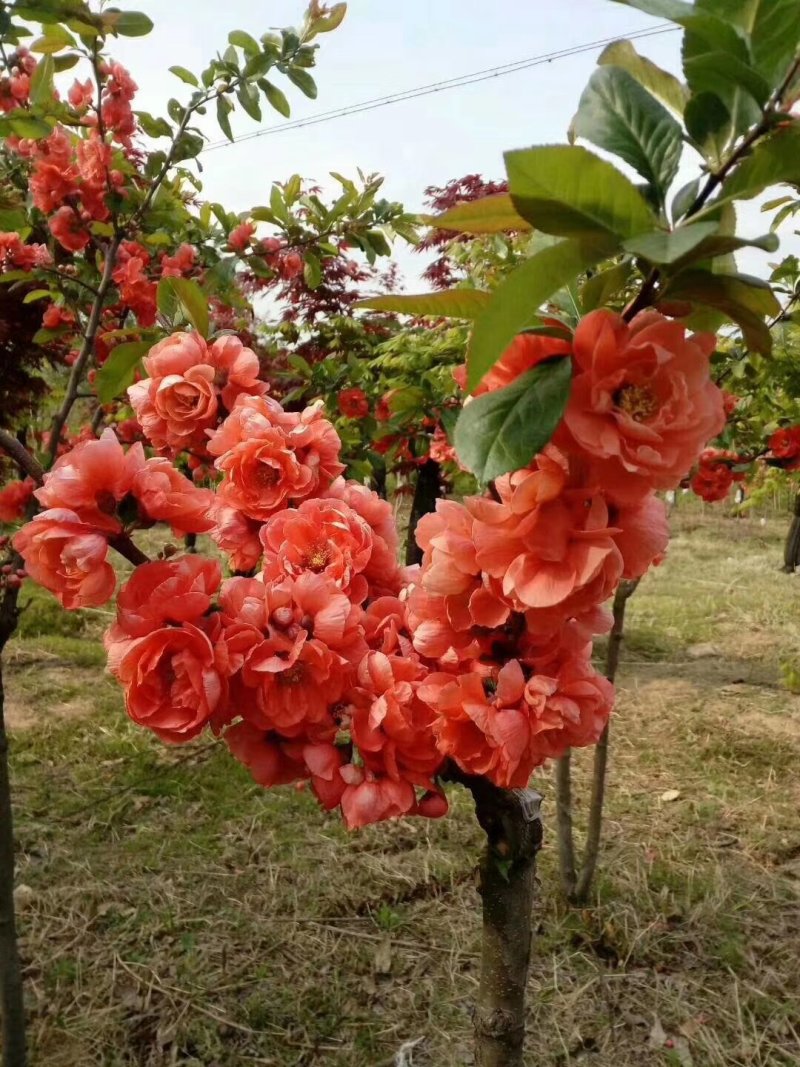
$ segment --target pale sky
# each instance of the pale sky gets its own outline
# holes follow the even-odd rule
[[[601,48],[479,83],[306,128],[278,132],[203,155],[205,196],[237,212],[268,201],[270,183],[297,173],[324,183],[331,170],[354,176],[356,167],[386,175],[385,194],[413,211],[421,210],[424,187],[475,171],[493,179],[503,176],[502,154],[505,149],[565,141],[568,124],[599,53]],[[292,102],[292,118],[301,118],[410,88],[610,37],[618,37],[663,24],[612,0],[352,0],[341,28],[318,38],[317,101],[307,100],[294,86],[278,81]],[[225,48],[229,29],[244,29],[256,37],[273,27],[299,24],[304,10],[304,0],[275,0],[262,4],[246,0],[133,0],[129,5],[147,13],[156,25],[150,37],[114,41],[113,55],[127,65],[141,89],[134,106],[159,113],[170,94],[184,100],[190,89],[167,71],[176,63],[199,72],[214,52]],[[679,32],[643,39],[636,47],[659,64],[679,73]],[[751,206],[745,213],[748,235],[766,232],[769,221]],[[234,133],[251,132],[258,125],[244,115],[234,122]],[[398,256],[407,275],[419,270],[419,256]],[[765,255],[756,253],[741,266],[762,273]],[[264,125],[275,126],[283,121],[277,113],[265,109]],[[217,126],[209,125],[212,142],[222,138]]]

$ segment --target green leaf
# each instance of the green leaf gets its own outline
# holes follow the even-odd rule
[[[177,300],[187,319],[198,333],[204,338],[208,338],[209,328],[209,316],[207,300],[203,291],[197,283],[189,279],[172,277],[162,278],[159,284],[159,308],[161,307],[160,292],[163,286],[171,288]]]
[[[95,381],[95,387],[99,401],[106,404],[121,396],[134,381],[136,370],[142,358],[152,348],[152,341],[135,341],[115,346],[103,366],[99,368]]]
[[[31,51],[42,54],[53,54],[70,47],[77,47],[77,42],[73,36],[64,26],[54,23],[45,27],[43,35],[33,41],[30,46]]]
[[[719,163],[724,154],[732,133],[732,118],[726,106],[714,93],[703,92],[692,96],[685,109],[684,120],[687,132],[699,148],[702,154],[713,163]]]
[[[698,222],[681,226],[670,232],[655,232],[627,240],[623,243],[623,247],[627,252],[645,259],[654,264],[667,265],[675,262],[690,253],[706,238],[717,232],[718,222]]]
[[[524,468],[550,440],[563,416],[569,398],[572,376],[572,367],[570,358],[562,358],[540,364],[517,379],[508,387],[477,397],[464,407],[456,425],[454,443],[460,461],[483,482],[488,482],[510,471]]]
[[[274,57],[269,53],[263,52],[249,58],[244,71],[244,76],[249,79],[258,78],[265,74],[274,66],[275,62]]]
[[[247,114],[256,121],[261,121],[261,112],[258,92],[254,85],[244,81],[240,86],[237,93],[237,97],[242,107]]]
[[[186,68],[179,65],[170,66],[168,70],[185,83],[195,87],[199,87],[200,83],[196,75]]]
[[[143,13],[128,11],[118,11],[114,9],[107,9],[103,16],[103,22],[118,35],[133,37],[147,36],[153,29],[153,21]]]
[[[632,269],[632,263],[629,259],[624,261],[594,275],[586,281],[581,291],[581,298],[582,310],[584,314],[599,307],[607,306],[613,297],[624,290],[628,283]]]
[[[525,232],[532,230],[530,224],[519,215],[508,192],[487,196],[470,202],[459,204],[438,216],[422,215],[421,222],[436,228],[478,235],[512,231]]]
[[[741,238],[733,235],[719,234],[706,238],[688,254],[684,256],[675,264],[676,268],[682,268],[692,263],[716,259],[723,256],[728,256],[747,247],[754,247],[770,253],[775,252],[778,248],[780,243],[776,234],[770,233],[754,238]]]
[[[282,90],[264,78],[260,83],[265,96],[272,108],[288,119],[291,113],[290,103]]]
[[[585,243],[563,241],[544,249],[514,269],[491,294],[491,302],[475,323],[468,352],[468,389],[473,390],[517,335],[537,319],[540,307],[553,293],[572,281],[583,271],[612,254],[613,248],[599,242]]]
[[[800,123],[792,123],[779,129],[767,139],[757,144],[750,154],[742,162],[724,184],[720,196],[702,212],[707,213],[716,205],[727,200],[751,199],[770,186],[783,183],[800,184]]]
[[[746,21],[744,27],[750,36],[752,52],[755,66],[773,86],[779,84],[785,76],[800,44],[800,7],[795,0],[749,0],[744,6]]]
[[[73,53],[62,55],[54,56],[54,66],[55,72],[59,73],[70,69],[78,63],[81,57],[77,54]]]
[[[13,112],[9,118],[9,124],[14,133],[22,138],[31,139],[40,139],[49,136],[53,131],[52,126],[42,119]]]
[[[491,302],[492,294],[478,289],[452,289],[443,291],[418,294],[406,294],[379,296],[357,302],[354,307],[418,316],[427,316],[457,318],[473,320],[478,318]]]
[[[496,193],[491,196],[482,196],[479,200],[457,205],[442,214],[422,214],[420,221],[437,229],[451,229],[460,234],[504,234],[514,231],[527,234],[532,226],[518,213],[509,193]]]
[[[657,219],[635,186],[614,166],[581,146],[558,145],[508,152],[505,156],[511,195],[517,211],[537,229],[547,233],[582,238],[615,236],[623,239],[653,229],[657,224]]]
[[[291,67],[286,71],[289,78],[309,99],[316,99],[317,95],[317,87],[313,78],[304,69],[297,67]]]
[[[54,295],[52,291],[48,289],[37,289],[27,292],[23,300],[23,304],[27,304],[46,298],[53,298]]]
[[[52,55],[45,55],[39,62],[31,78],[30,91],[31,102],[35,105],[41,105],[53,99],[54,93],[54,86],[53,82],[55,70],[55,63]]]
[[[135,112],[136,117],[142,129],[147,136],[155,139],[163,137],[172,137],[173,133],[173,129],[167,120],[162,117],[156,117],[146,112]]]
[[[217,121],[222,131],[230,142],[234,141],[229,115],[232,109],[232,106],[225,96],[219,96],[217,99]]]
[[[699,270],[690,270],[682,273],[670,281],[664,292],[665,299],[684,300],[721,311],[732,321],[739,325],[749,348],[767,354],[771,348],[771,334],[763,318],[777,316],[780,312],[780,305],[768,284],[759,279],[744,275],[717,274]]]
[[[629,40],[619,40],[607,46],[598,59],[598,65],[610,65],[624,69],[637,80],[642,87],[678,114],[682,114],[689,96],[686,86],[671,74],[659,67],[647,58],[638,54]]]
[[[234,30],[229,33],[228,40],[230,44],[242,49],[248,57],[252,57],[262,52],[260,44],[249,34],[241,30]]]
[[[667,191],[675,177],[680,162],[683,141],[681,127],[665,108],[626,71],[616,66],[601,66],[594,72],[581,98],[573,124],[574,132],[603,149],[619,156],[634,168],[656,191],[658,203],[664,205]]]
[[[308,287],[313,290],[317,288],[322,280],[322,273],[319,258],[311,252],[306,252],[304,259],[304,279]]]

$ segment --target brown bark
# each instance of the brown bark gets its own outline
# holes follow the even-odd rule
[[[531,949],[536,857],[543,836],[540,812],[541,795],[532,790],[501,790],[482,778],[462,777],[461,781],[473,793],[478,821],[488,837],[480,872],[480,890],[483,907],[483,931],[480,986],[474,1023],[475,1033],[476,1067],[524,1067],[525,1017],[525,997]]]
[[[592,888],[599,854],[609,750],[609,725],[607,725],[595,748],[593,762],[592,786],[586,837],[581,866],[573,899],[577,903],[585,903]],[[621,581],[617,589],[613,604],[613,624],[608,643],[605,674],[609,681],[614,682],[617,672],[624,633],[624,626],[627,603],[639,584],[638,580],[632,581]]]
[[[577,872],[572,815],[571,771],[571,749],[565,755],[555,762],[555,785],[557,828],[557,838],[559,858],[559,868],[562,891],[568,900],[573,900],[577,885]]]
[[[793,574],[800,565],[800,492],[797,492],[795,499],[792,521],[787,536],[784,547],[784,572]]]
[[[0,603],[0,1013],[2,1025],[3,1067],[25,1067],[27,1060],[24,1005],[21,968],[18,949],[14,901],[14,878],[15,866],[13,822],[8,754],[8,740],[5,728],[2,670],[2,650],[15,629],[18,615],[16,590],[6,589]]]
[[[419,520],[425,515],[435,510],[436,502],[441,493],[440,465],[432,459],[426,459],[418,468],[417,480],[412,505],[408,528],[406,546],[406,565],[411,565],[422,562],[422,551],[417,544],[415,535]]]

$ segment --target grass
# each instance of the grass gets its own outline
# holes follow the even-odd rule
[[[34,1067],[247,1067],[251,1064],[302,1067],[390,1067],[403,1044],[415,1041],[413,1067],[470,1065],[470,1008],[478,978],[479,913],[473,868],[482,842],[465,797],[454,792],[452,815],[439,823],[408,820],[349,835],[302,790],[258,790],[243,770],[208,740],[170,750],[127,722],[117,688],[102,673],[102,612],[66,617],[35,591],[19,638],[10,650],[7,685],[12,702],[14,779],[20,861],[18,890]],[[597,895],[587,909],[569,909],[559,899],[552,830],[541,859],[536,946],[530,985],[529,1063],[546,1067],[789,1067],[800,1062],[800,780],[800,700],[785,682],[800,658],[797,579],[778,572],[783,522],[726,519],[693,510],[678,517],[669,557],[632,598],[613,734],[610,790]],[[584,806],[590,753],[576,757],[579,807]],[[551,797],[548,773],[538,785]]]

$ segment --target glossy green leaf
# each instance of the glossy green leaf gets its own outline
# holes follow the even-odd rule
[[[321,265],[318,257],[311,252],[306,252],[304,259],[304,279],[308,287],[313,290],[319,286],[322,280],[322,276]]]
[[[55,72],[58,73],[71,69],[79,62],[81,57],[75,53],[69,53],[61,55],[53,56]]]
[[[186,68],[178,65],[170,66],[168,70],[185,83],[195,87],[199,87],[200,83],[196,75]]]
[[[228,40],[230,44],[242,49],[248,57],[252,57],[261,53],[262,50],[260,44],[249,34],[241,30],[234,30],[229,33]]]
[[[549,441],[562,418],[568,402],[572,377],[572,367],[570,358],[561,358],[543,363],[519,377],[508,387],[474,398],[464,408],[457,422],[454,434],[454,444],[461,463],[485,483],[511,471],[526,467]]]
[[[517,211],[541,232],[578,238],[616,237],[625,238],[656,228],[657,219],[637,188],[614,166],[581,146],[556,145],[509,152],[505,155],[511,196]]]
[[[53,127],[44,120],[22,113],[13,112],[9,117],[8,122],[13,132],[21,138],[36,139],[47,137],[53,132]]]
[[[244,81],[240,86],[237,92],[237,97],[244,111],[252,118],[256,121],[261,121],[261,111],[258,92],[254,85]]]
[[[620,157],[635,169],[655,191],[659,205],[664,205],[667,191],[677,172],[683,148],[682,128],[663,106],[626,71],[617,66],[601,66],[592,75],[582,95],[573,124],[575,134]]]
[[[159,291],[164,284],[172,288],[177,300],[187,319],[195,329],[202,337],[207,338],[209,331],[209,315],[207,299],[203,291],[197,283],[189,279],[174,277],[170,277],[159,281]]]
[[[260,84],[267,99],[272,108],[288,119],[291,113],[291,107],[289,102],[283,91],[265,78]]]
[[[618,294],[624,293],[632,272],[632,263],[629,259],[624,261],[597,273],[587,280],[581,290],[581,300],[582,310],[584,314],[599,307],[608,306]]]
[[[770,186],[783,183],[800,184],[800,124],[795,123],[780,128],[769,138],[760,142],[735,170],[725,183],[717,201],[751,199]]]
[[[515,231],[522,232],[531,231],[530,223],[519,215],[509,194],[503,193],[487,196],[470,202],[459,204],[440,215],[433,216],[425,215],[421,217],[423,222],[436,228],[477,235]]]
[[[738,237],[732,234],[718,234],[709,237],[700,242],[691,252],[681,258],[674,266],[681,268],[689,264],[728,256],[747,247],[753,247],[771,253],[777,250],[780,243],[778,238],[773,232],[759,237],[749,239]]]
[[[771,347],[771,335],[764,318],[779,315],[780,305],[768,284],[759,279],[744,275],[717,274],[699,270],[691,270],[681,273],[670,282],[664,294],[667,299],[684,300],[721,311],[732,321],[740,326],[746,342],[751,349],[768,354]]]
[[[317,95],[317,87],[315,82],[311,75],[301,68],[292,66],[288,68],[287,73],[290,80],[310,99],[316,99]]]
[[[428,316],[476,320],[492,301],[492,294],[478,289],[451,289],[442,291],[417,294],[397,294],[373,297],[357,302],[357,307],[417,316]]]
[[[737,0],[733,3],[729,0],[715,0],[710,6],[721,16],[734,22],[748,34],[755,68],[773,85],[777,85],[784,77],[800,43],[800,5],[794,0]],[[704,6],[709,6],[709,1],[705,0]]]
[[[31,51],[41,54],[52,54],[62,51],[63,49],[77,46],[77,42],[71,33],[62,25],[58,23],[45,26],[43,35],[33,41],[30,46]]]
[[[54,82],[55,65],[54,58],[50,55],[45,55],[39,62],[31,78],[30,89],[30,100],[35,105],[42,105],[46,102],[52,100],[54,95]]]
[[[222,131],[230,142],[234,141],[230,120],[230,113],[233,107],[224,95],[217,98],[217,121]]]
[[[684,120],[687,132],[705,157],[713,163],[719,163],[730,140],[733,128],[731,116],[725,104],[713,93],[704,92],[692,96],[685,109]]]
[[[621,40],[609,44],[603,51],[598,59],[598,65],[610,65],[624,69],[639,82],[642,87],[678,114],[682,114],[689,97],[688,88],[673,75],[659,67],[646,57],[640,55],[629,40]]]
[[[675,262],[685,256],[698,246],[703,240],[717,232],[718,222],[698,222],[688,224],[671,231],[655,232],[627,240],[622,244],[625,251],[659,265],[667,265]]]
[[[142,358],[152,348],[152,343],[147,341],[135,341],[116,346],[111,352],[107,360],[97,372],[95,386],[98,398],[102,404],[106,404],[123,395],[128,387],[134,382],[136,370]]]
[[[167,120],[162,117],[156,117],[146,112],[135,112],[139,124],[146,135],[154,139],[173,136],[173,129]]]
[[[554,293],[587,269],[613,253],[614,247],[601,242],[581,243],[574,241],[563,241],[543,249],[514,269],[491,294],[491,301],[475,323],[468,351],[468,389],[472,391],[513,340],[515,336],[538,319],[541,306]]]
[[[153,28],[153,21],[144,13],[129,11],[120,11],[113,9],[107,9],[102,16],[104,24],[114,32],[122,36],[137,37],[149,35]]]

